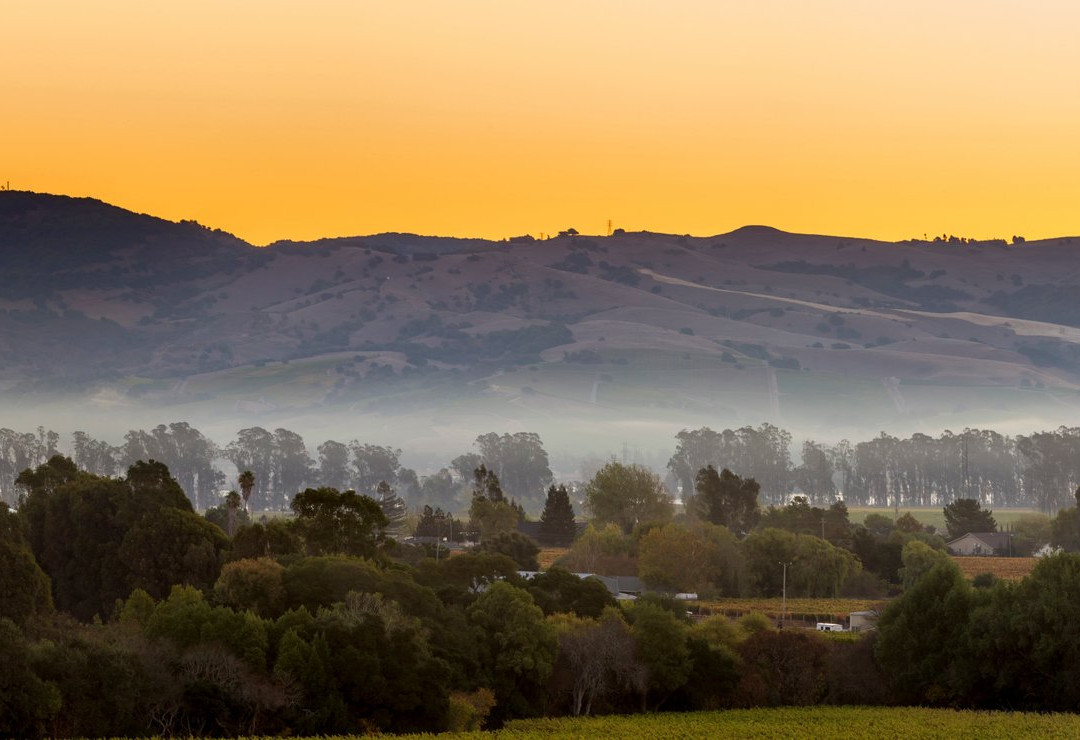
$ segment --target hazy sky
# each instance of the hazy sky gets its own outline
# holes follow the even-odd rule
[[[575,228],[601,234],[610,218],[617,227],[704,235],[758,222],[792,230],[900,239],[944,232],[975,237],[1080,235],[1080,4],[1072,0],[837,0],[537,1],[188,0],[184,2],[0,0],[0,182],[21,189],[90,196],[171,219],[192,218],[254,241],[394,231],[493,237]]]

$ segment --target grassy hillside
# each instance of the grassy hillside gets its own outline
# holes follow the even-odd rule
[[[87,200],[6,191],[0,194],[0,265],[19,278],[0,285],[0,393],[72,396],[65,403],[92,395],[152,406],[182,406],[194,414],[233,411],[293,418],[319,411],[391,415],[429,425],[440,416],[502,419],[525,427],[563,418],[615,425],[659,423],[667,427],[774,422],[835,436],[859,428],[923,429],[975,425],[1054,425],[1080,412],[1080,327],[1068,300],[1080,278],[1068,239],[1009,246],[1002,243],[898,243],[792,234],[756,226],[705,239],[640,232],[499,242],[393,235],[278,243],[261,249],[194,223],[172,223]]]

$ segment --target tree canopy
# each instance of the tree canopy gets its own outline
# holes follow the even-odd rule
[[[629,533],[640,524],[665,522],[672,517],[673,505],[670,497],[657,475],[644,466],[610,462],[600,469],[585,488],[586,505],[597,523],[616,523],[624,532]]]
[[[972,532],[980,532],[984,533],[997,531],[997,525],[991,511],[982,509],[979,500],[967,498],[960,498],[945,506],[943,510],[947,529],[950,539],[954,539]]]

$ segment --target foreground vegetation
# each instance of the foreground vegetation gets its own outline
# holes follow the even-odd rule
[[[670,737],[689,738],[734,737],[741,738],[855,738],[878,737],[935,738],[963,736],[992,739],[1008,739],[1024,737],[1073,738],[1077,732],[1077,719],[1074,715],[916,708],[826,707],[785,707],[781,708],[583,718],[515,720],[498,732],[479,732],[458,736],[474,738],[580,738]]]
[[[404,503],[382,482],[376,498],[330,487],[304,489],[292,498],[293,517],[244,524],[243,505],[257,479],[247,472],[214,517],[198,515],[165,465],[138,461],[119,479],[88,474],[67,458],[58,456],[17,476],[24,493],[17,511],[0,510],[0,736],[284,735],[475,730],[530,718],[819,705],[917,705],[1071,712],[1079,707],[1080,556],[1064,553],[1043,559],[1017,583],[982,575],[969,582],[936,536],[912,518],[867,517],[865,526],[851,524],[842,501],[820,510],[804,500],[760,510],[757,482],[706,465],[678,516],[657,475],[639,466],[607,463],[583,491],[595,521],[578,534],[566,487],[550,486],[538,534],[568,544],[556,565],[537,575],[537,545],[517,527],[522,512],[484,463],[476,467],[468,528],[480,536],[479,546],[450,557],[439,548],[455,524],[427,510],[415,527],[431,534],[405,545],[391,535],[404,519]],[[888,600],[874,634],[834,636],[775,623],[777,592],[815,599],[789,604],[789,616],[840,622],[846,612],[874,610],[884,588],[904,596]],[[947,528],[981,532],[994,526],[993,517],[970,498],[944,507]],[[739,617],[688,614],[688,603],[656,592],[699,592],[714,604],[755,605]],[[574,575],[623,569],[655,591],[626,602],[620,581]],[[1066,509],[1054,520],[1061,527],[1078,525],[1077,509]]]

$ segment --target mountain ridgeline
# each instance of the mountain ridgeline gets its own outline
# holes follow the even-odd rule
[[[428,431],[473,417],[506,419],[525,428],[582,420],[582,434],[639,420],[662,426],[657,438],[699,423],[726,425],[771,421],[814,432],[888,426],[901,431],[963,424],[1045,426],[1074,420],[1080,398],[1080,309],[1074,298],[1080,279],[1071,238],[1014,243],[952,239],[890,243],[747,227],[713,238],[618,232],[603,238],[569,231],[545,241],[526,237],[495,241],[389,234],[253,246],[224,232],[133,213],[93,200],[6,190],[0,193],[0,389],[9,404],[88,399],[119,406],[182,407],[193,417],[226,411],[288,419],[309,414],[378,413]]]

